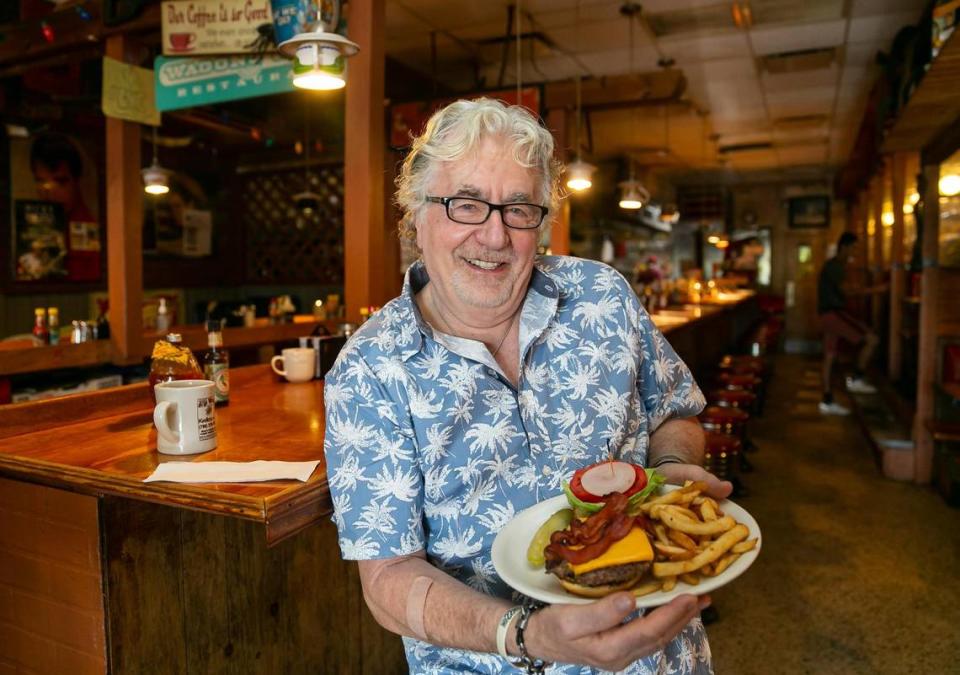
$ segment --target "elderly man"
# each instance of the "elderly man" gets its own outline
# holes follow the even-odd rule
[[[343,557],[358,560],[366,603],[381,625],[403,636],[411,672],[510,672],[517,657],[534,673],[541,660],[555,664],[548,672],[581,673],[592,669],[682,673],[711,672],[710,652],[698,613],[710,600],[686,594],[643,616],[637,616],[633,594],[623,591],[587,605],[553,605],[513,618],[510,588],[498,577],[490,558],[496,533],[519,511],[559,494],[574,470],[608,456],[609,448],[622,460],[656,467],[674,483],[688,478],[709,480],[712,493],[723,497],[732,489],[700,468],[704,437],[695,416],[705,403],[689,372],[646,315],[626,280],[608,266],[591,261],[536,255],[538,239],[559,198],[559,174],[551,136],[527,110],[483,99],[453,103],[435,114],[405,160],[398,182],[397,200],[404,211],[400,234],[414,241],[423,256],[407,273],[402,295],[385,306],[352,337],[325,381],[328,474]],[[517,645],[517,625],[524,625],[523,645]]]

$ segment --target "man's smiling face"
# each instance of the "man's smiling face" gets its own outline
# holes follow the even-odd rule
[[[417,223],[417,241],[434,290],[443,304],[464,319],[477,310],[492,310],[493,314],[511,313],[520,307],[532,273],[540,229],[520,230],[505,227],[500,212],[493,211],[485,223],[478,225],[461,224],[448,220],[443,204],[427,203]],[[519,165],[511,156],[507,140],[487,138],[481,142],[476,151],[456,161],[436,164],[428,195],[435,197],[471,197],[498,204],[518,202],[539,203],[538,178],[534,170]]]

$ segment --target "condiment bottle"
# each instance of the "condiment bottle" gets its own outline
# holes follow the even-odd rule
[[[148,379],[152,394],[153,387],[159,382],[188,379],[203,379],[203,374],[194,356],[189,348],[182,344],[182,335],[175,333],[169,333],[164,340],[158,340],[155,344],[153,350],[150,375]]]
[[[48,341],[50,345],[55,345],[59,344],[60,338],[60,330],[59,313],[57,307],[50,307],[47,309],[48,317]]]
[[[32,333],[38,342],[44,345],[49,343],[49,334],[46,321],[46,313],[44,308],[40,307],[34,309],[35,317],[35,321]]]
[[[156,317],[156,329],[158,334],[165,334],[169,331],[170,325],[170,317],[168,311],[166,298],[162,297],[159,300],[159,304]]]
[[[229,404],[229,354],[223,347],[222,329],[220,321],[212,319],[207,321],[208,341],[209,350],[204,357],[204,376],[215,383],[215,401],[217,406],[223,406]]]

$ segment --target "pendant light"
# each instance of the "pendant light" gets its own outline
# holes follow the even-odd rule
[[[634,176],[634,163],[632,159],[628,159],[630,169],[628,180],[620,183],[621,193],[619,204],[620,208],[631,210],[637,210],[650,200],[650,193]],[[625,5],[621,10],[628,17],[629,25],[629,41],[630,69],[631,75],[635,75],[634,64],[634,34],[633,29],[634,13],[639,10],[639,6]]]
[[[141,170],[144,186],[144,191],[149,194],[154,195],[162,195],[169,192],[169,180],[170,172],[159,165],[157,154],[157,127],[153,126],[152,142],[153,156],[151,165]]]
[[[592,176],[596,167],[582,160],[581,153],[581,144],[580,140],[582,109],[581,92],[581,77],[578,72],[575,82],[576,108],[576,131],[575,136],[576,160],[567,166],[567,187],[574,191],[579,192],[589,189],[592,185]],[[576,5],[576,23],[579,27],[579,15],[580,5],[579,0]]]
[[[305,125],[304,160],[304,190],[294,195],[293,198],[296,208],[300,211],[305,218],[309,218],[319,209],[320,201],[320,197],[311,190],[309,173],[310,161],[310,151],[312,143],[310,136],[310,121],[309,105],[305,105]]]
[[[330,25],[326,25],[318,9],[318,14],[312,24],[308,24],[309,31],[298,34],[278,44],[278,50],[281,55],[293,59],[293,83],[296,87],[311,90],[336,90],[345,87],[346,58],[359,52],[359,45],[334,32],[340,16],[337,10],[330,19]]]

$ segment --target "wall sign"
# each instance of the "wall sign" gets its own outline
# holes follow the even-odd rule
[[[162,111],[293,91],[291,62],[276,55],[265,55],[261,58],[252,56],[177,58],[157,57],[154,63],[156,103],[157,109]]]
[[[160,113],[156,108],[154,102],[153,71],[124,63],[108,57],[103,57],[102,110],[105,116],[156,126],[160,125]]]
[[[261,36],[272,33],[273,20],[269,0],[169,0],[162,3],[161,23],[162,27],[162,46],[164,55],[232,54],[257,51],[261,45]]]

